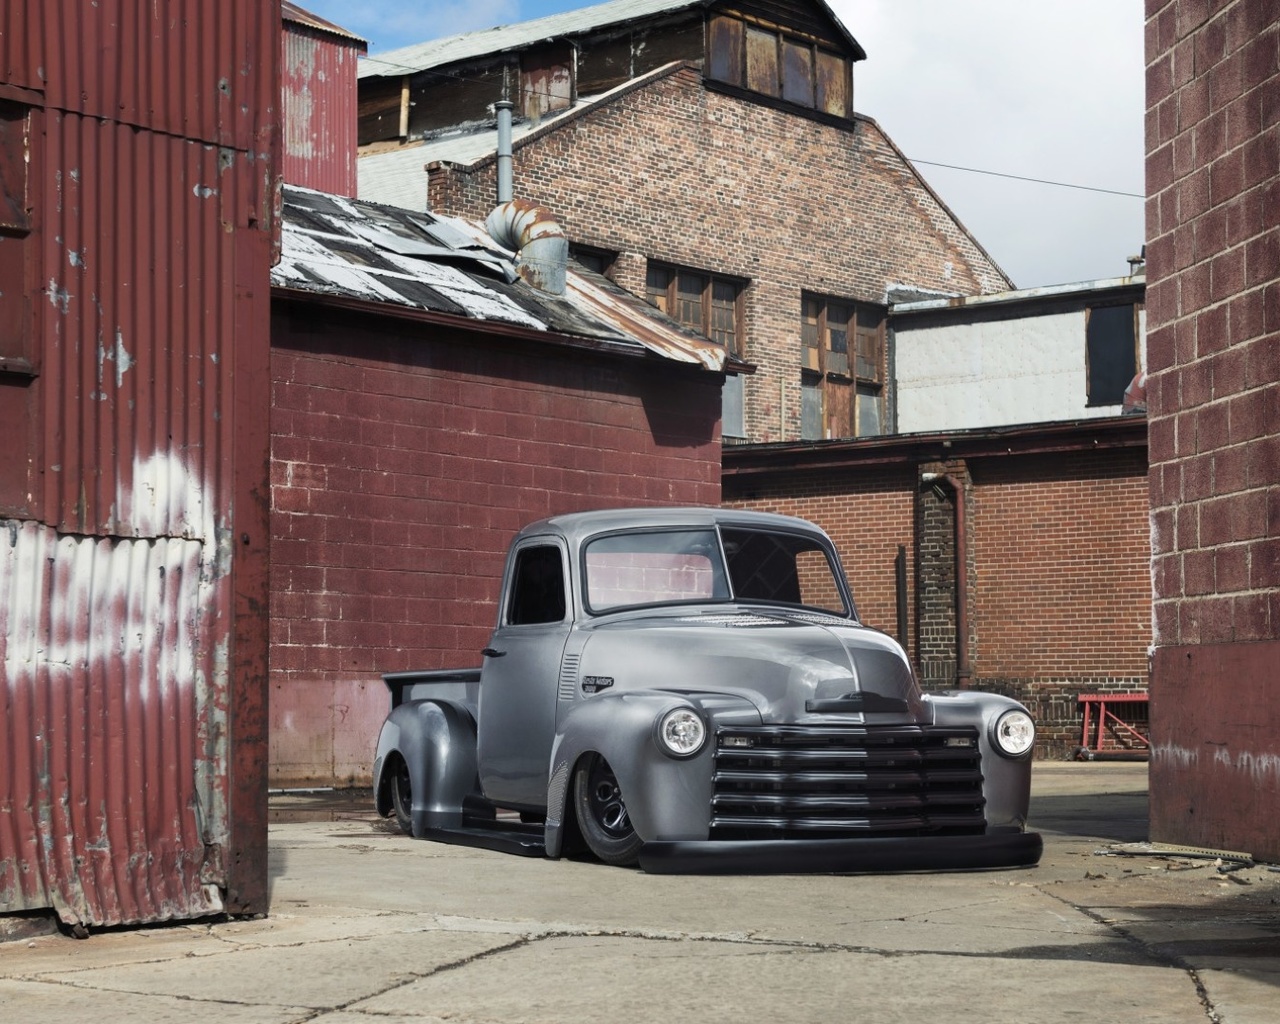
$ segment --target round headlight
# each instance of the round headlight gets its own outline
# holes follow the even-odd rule
[[[996,723],[994,730],[995,744],[1000,753],[1010,757],[1018,757],[1028,752],[1035,743],[1035,726],[1030,716],[1022,710],[1010,710],[1002,714]]]
[[[684,757],[693,755],[703,746],[706,736],[706,729],[702,718],[690,708],[682,707],[668,712],[660,719],[658,733],[667,752],[675,756]]]

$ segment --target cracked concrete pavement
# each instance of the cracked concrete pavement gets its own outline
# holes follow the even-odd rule
[[[1222,874],[1213,860],[1140,854],[1121,845],[1146,839],[1146,765],[1043,763],[1036,767],[1031,817],[1047,841],[1043,864],[1031,870],[920,875],[727,877],[651,876],[577,860],[547,861],[409,840],[376,819],[364,804],[284,798],[273,801],[270,916],[266,919],[194,923],[105,931],[81,941],[55,934],[0,945],[0,1019],[48,1023],[132,1020],[350,1024],[410,1022],[646,1022],[763,1020],[984,1021],[1273,1022],[1280,1018],[1280,874],[1260,865]]]

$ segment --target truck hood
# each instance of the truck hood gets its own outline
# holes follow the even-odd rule
[[[653,613],[625,613],[586,627],[579,665],[579,687],[586,696],[606,690],[656,689],[687,693],[734,694],[755,704],[765,724],[893,724],[926,722],[931,716],[900,646],[887,635],[847,619],[820,613],[783,609],[726,609],[722,606],[712,610]]]

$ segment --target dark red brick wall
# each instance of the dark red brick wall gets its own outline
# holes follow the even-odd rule
[[[514,152],[515,192],[549,206],[574,242],[628,254],[615,268],[618,284],[644,295],[646,258],[727,274],[751,282],[744,301],[746,356],[759,370],[745,381],[748,435],[756,442],[799,438],[801,413],[800,328],[802,290],[883,304],[887,285],[898,283],[965,295],[1006,289],[1004,275],[908,169],[904,159],[869,118],[841,128],[706,89],[696,68],[685,68],[623,94],[594,111],[521,140]],[[444,165],[430,171],[429,204],[434,211],[482,219],[494,205],[496,165],[486,161],[473,169]]]
[[[1173,841],[1225,845],[1280,859],[1280,832],[1247,809],[1280,803],[1280,732],[1267,708],[1275,703],[1280,628],[1280,57],[1280,7],[1265,0],[1146,0],[1148,292],[1147,296],[1155,647],[1152,686],[1152,836]],[[1199,716],[1182,713],[1188,701],[1207,710]]]
[[[273,688],[272,771],[276,784],[367,782],[378,725],[387,710],[381,672],[477,664],[493,624],[502,561],[512,535],[529,521],[568,510],[636,504],[719,504],[719,383],[712,375],[652,366],[539,343],[446,334],[439,329],[290,306],[279,308],[273,322],[271,672]]]
[[[767,478],[725,477],[725,503],[798,515],[820,524],[837,542],[865,622],[896,635],[895,558],[899,543],[908,549],[908,652],[925,689],[944,689],[956,686],[955,501],[950,485],[922,481],[921,471],[946,472],[966,485],[971,687],[1007,694],[1027,704],[1038,722],[1040,756],[1065,756],[1081,743],[1080,693],[1144,691],[1146,687],[1151,605],[1146,460],[1140,448],[983,458],[945,465],[897,465],[892,468],[815,470]]]

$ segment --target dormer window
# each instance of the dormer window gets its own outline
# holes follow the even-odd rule
[[[852,117],[852,63],[845,57],[822,47],[812,40],[773,27],[747,23],[737,18],[717,14],[708,21],[707,78],[844,118]]]

